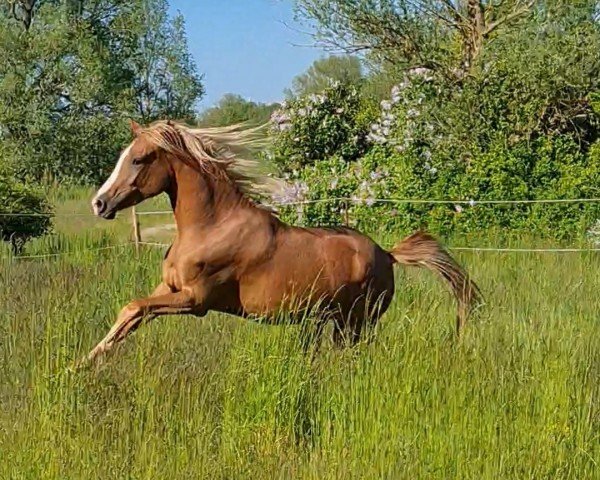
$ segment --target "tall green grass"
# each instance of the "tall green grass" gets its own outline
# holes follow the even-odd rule
[[[64,250],[72,254],[49,259],[3,260],[0,264],[0,479],[148,478],[273,479],[379,478],[398,479],[600,478],[600,258],[593,254],[462,254],[461,259],[485,292],[487,304],[470,323],[460,344],[453,339],[454,304],[442,285],[427,272],[398,270],[396,299],[380,323],[375,341],[347,351],[336,351],[327,336],[314,362],[302,353],[298,327],[270,327],[215,313],[205,318],[163,317],[141,328],[98,368],[70,373],[68,367],[104,336],[120,307],[134,297],[146,294],[159,281],[162,252],[145,248],[138,259],[132,246],[90,253],[87,248],[121,242],[107,233],[96,232],[87,236],[40,240],[29,252]]]

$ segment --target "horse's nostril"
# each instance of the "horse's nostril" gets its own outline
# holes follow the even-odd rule
[[[106,208],[106,202],[104,201],[100,198],[96,198],[93,203],[93,205],[95,209],[97,214],[102,214]]]

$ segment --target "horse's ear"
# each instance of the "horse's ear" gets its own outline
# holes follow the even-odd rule
[[[133,136],[137,137],[140,132],[141,132],[142,128],[137,122],[132,119],[130,119],[130,126]]]

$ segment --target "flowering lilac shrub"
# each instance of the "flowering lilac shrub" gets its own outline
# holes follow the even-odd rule
[[[367,146],[367,122],[362,120],[361,111],[361,98],[356,87],[337,83],[318,94],[313,94],[286,102],[272,114],[271,121],[274,143],[273,159],[284,172],[291,172],[335,155],[347,160],[354,160],[363,154]]]
[[[353,94],[345,100],[352,102],[354,119],[339,120],[332,105],[319,110],[328,101],[319,96],[302,100],[274,115],[275,127],[279,133],[280,159],[291,185],[285,201],[296,205],[283,209],[283,215],[290,221],[314,225],[348,224],[368,232],[383,229],[403,234],[422,228],[441,235],[472,234],[493,231],[498,234],[519,234],[525,232],[545,237],[566,238],[580,236],[600,219],[600,206],[595,203],[520,204],[506,205],[478,203],[487,200],[596,198],[600,182],[600,142],[586,152],[575,137],[567,133],[524,137],[514,134],[507,117],[503,117],[501,98],[494,85],[482,87],[476,96],[472,84],[452,89],[425,69],[415,69],[406,73],[377,108],[374,116],[368,104]],[[446,203],[390,202],[394,200],[459,200]],[[476,102],[482,117],[471,118],[467,115]],[[309,104],[317,104],[317,113],[303,108]],[[326,127],[336,125],[329,135]],[[345,99],[337,98],[336,106]],[[327,202],[322,200],[348,198]]]

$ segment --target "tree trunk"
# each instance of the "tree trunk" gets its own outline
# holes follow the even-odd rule
[[[484,34],[486,28],[485,15],[485,9],[480,0],[466,0],[466,21],[463,30],[462,61],[462,71],[463,75],[468,74],[478,56],[481,52],[483,46]]]

